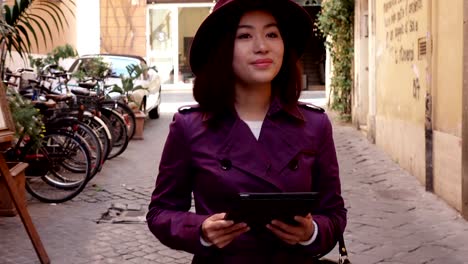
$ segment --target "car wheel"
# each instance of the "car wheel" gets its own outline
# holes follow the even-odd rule
[[[155,119],[159,118],[160,115],[159,110],[159,106],[156,107],[151,110],[150,110],[148,114],[150,119]]]

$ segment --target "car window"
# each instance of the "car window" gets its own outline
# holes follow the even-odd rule
[[[111,75],[115,76],[119,76],[122,75],[127,76],[128,74],[126,67],[133,64],[138,65],[139,61],[135,59],[123,58],[111,57],[113,58],[105,58],[104,61],[108,62],[111,66],[112,71]]]
[[[140,60],[132,58],[124,57],[111,57],[103,56],[103,61],[109,64],[110,64],[111,70],[111,75],[117,77],[121,75],[127,76],[128,74],[126,67],[126,66],[134,64],[139,64]],[[77,71],[83,64],[83,62],[92,59],[88,57],[84,57],[86,58],[81,58],[76,61],[70,68],[70,71],[73,72]]]

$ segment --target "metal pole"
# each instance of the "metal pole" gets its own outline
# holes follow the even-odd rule
[[[427,64],[427,74],[429,74],[429,80],[430,80],[427,84],[427,90],[425,100],[425,165],[426,163],[425,169],[426,191],[432,192],[434,191],[433,166],[433,91],[435,82],[434,78],[433,69],[433,39],[435,27],[433,25],[433,11],[435,10],[433,7],[433,1],[431,0],[428,3],[428,29],[427,42],[428,49]]]

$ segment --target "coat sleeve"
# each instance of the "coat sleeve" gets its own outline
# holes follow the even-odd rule
[[[334,248],[339,237],[338,236],[343,233],[347,222],[346,217],[347,211],[344,206],[344,202],[341,193],[341,187],[339,175],[339,167],[336,154],[331,123],[327,116],[323,114],[322,125],[322,137],[317,158],[316,165],[313,172],[313,190],[321,193],[319,207],[312,217],[318,226],[318,235],[315,241],[305,248],[306,250],[315,255],[325,255]]]
[[[191,207],[193,179],[191,173],[191,155],[190,146],[186,134],[185,118],[183,114],[175,113],[173,121],[170,126],[170,130],[163,151],[159,167],[159,171],[146,218],[150,230],[162,243],[171,248],[179,250],[183,250],[195,254],[203,254],[209,249],[201,245],[200,238],[201,223],[209,216],[198,215],[189,211]]]

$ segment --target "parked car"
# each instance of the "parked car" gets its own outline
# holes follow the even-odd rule
[[[104,81],[105,85],[115,85],[122,87],[121,75],[128,76],[127,66],[134,65],[138,65],[142,69],[147,69],[139,78],[134,80],[134,86],[136,87],[140,85],[144,89],[137,89],[131,92],[130,91],[130,96],[135,103],[139,106],[140,110],[144,111],[152,119],[159,118],[159,108],[161,101],[161,83],[159,75],[155,68],[149,68],[146,62],[142,57],[133,55],[113,54],[96,54],[94,55],[84,55],[79,58],[70,66],[69,71],[71,73],[77,72],[85,63],[83,63],[92,58],[100,58],[110,66],[110,71]],[[109,94],[113,99],[120,95],[120,94],[113,93]]]

